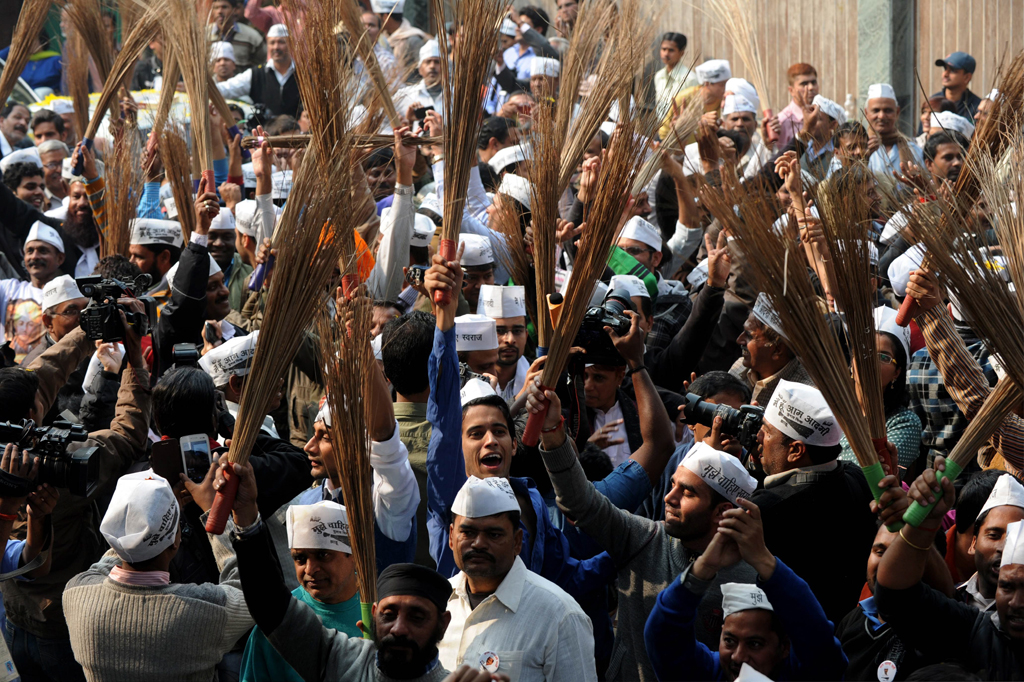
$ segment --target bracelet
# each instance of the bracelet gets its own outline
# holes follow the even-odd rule
[[[638,367],[629,369],[626,374],[627,376],[631,376],[647,369],[645,365],[641,363]]]
[[[563,427],[565,421],[564,416],[560,416],[559,422],[554,426],[550,428],[544,429],[542,427],[541,433],[551,433],[557,431]]]
[[[0,520],[7,521],[15,521],[19,518],[17,514],[8,514],[0,513]]]
[[[927,546],[923,547],[915,544],[910,541],[904,534],[905,526],[899,530],[899,534],[906,544],[907,544],[911,547],[920,551],[927,552],[929,551],[930,547]]]

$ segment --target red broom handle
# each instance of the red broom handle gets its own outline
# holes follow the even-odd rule
[[[545,399],[543,402],[544,409],[538,412],[529,415],[523,434],[523,444],[530,447],[536,446],[539,441],[545,418],[549,401]],[[541,386],[542,391],[552,390],[547,387]]]
[[[350,299],[354,296],[359,284],[358,276],[354,274],[347,274],[342,277],[342,290],[346,299]]]
[[[767,125],[764,126],[766,130],[768,139],[766,140],[770,143],[776,142],[779,138],[779,136],[774,129]],[[772,109],[764,109],[763,111],[764,117],[766,121],[771,118],[774,114]]]
[[[218,490],[208,516],[205,528],[207,532],[217,535],[223,534],[229,516],[232,512],[239,484],[239,478],[235,473],[230,463],[223,471],[225,481],[223,486]]]
[[[875,448],[878,459],[881,463],[888,466],[888,475],[894,475],[898,476],[897,466],[897,462],[893,461],[891,454],[887,446],[887,439],[883,438],[879,439],[872,438],[872,442]]]
[[[896,324],[902,327],[906,327],[919,312],[920,306],[918,302],[912,296],[907,295],[903,301],[899,309],[895,320]]]
[[[445,239],[441,239],[439,243],[439,253],[445,261],[450,261],[454,260],[457,250],[457,246],[455,240]],[[439,290],[434,291],[434,303],[439,306],[446,306],[450,304],[451,300],[452,292],[448,290]]]
[[[216,184],[214,172],[213,170],[202,170],[202,176],[206,181],[206,192],[216,192]]]

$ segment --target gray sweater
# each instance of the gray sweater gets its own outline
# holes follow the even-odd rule
[[[618,509],[587,480],[571,439],[567,439],[562,446],[552,451],[540,450],[556,493],[558,506],[579,528],[602,546],[619,565],[618,582],[619,597],[616,633],[606,678],[610,680],[638,680],[654,682],[656,678],[646,652],[643,634],[646,621],[655,604],[658,594],[700,555],[684,547],[679,540],[668,535],[663,524]],[[755,582],[756,572],[748,564],[741,562],[718,573],[701,602],[697,612],[695,631],[698,640],[716,652],[722,623],[721,595],[720,584],[732,582]]]

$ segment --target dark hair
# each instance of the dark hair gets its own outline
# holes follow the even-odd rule
[[[680,51],[685,51],[687,44],[687,38],[684,34],[675,32],[666,32],[661,37],[661,42],[670,41],[676,44],[676,45]]]
[[[491,116],[483,121],[478,138],[478,148],[482,150],[486,148],[491,138],[495,138],[499,142],[503,144],[507,142],[509,137],[509,131],[518,128],[518,123],[514,120],[509,118],[498,116]]]
[[[838,444],[834,446],[816,446],[800,441],[804,445],[807,455],[814,465],[824,464],[831,461],[835,460],[842,451],[842,446]],[[782,433],[783,444],[788,445],[798,440]]]
[[[888,338],[894,350],[894,355],[900,375],[896,379],[894,384],[890,383],[884,387],[883,394],[884,413],[887,418],[891,416],[907,405],[908,401],[907,372],[908,359],[902,344],[896,336],[887,332],[879,332]]]
[[[0,111],[0,118],[5,118],[9,116],[13,111],[16,107],[20,107],[24,108],[31,113],[27,106],[21,102],[13,101],[9,101]]]
[[[141,270],[128,258],[121,254],[113,254],[100,260],[94,270],[93,274],[100,275],[106,278],[112,278],[127,282],[132,281],[141,274]]]
[[[300,129],[296,118],[285,114],[281,114],[272,118],[265,127],[265,132],[272,136],[285,134],[291,131],[296,131]]]
[[[53,123],[57,132],[62,135],[65,133],[65,123],[63,118],[58,114],[48,109],[43,109],[36,112],[32,118],[29,127],[34,131],[37,125],[41,123]]]
[[[751,398],[751,388],[743,381],[731,373],[724,371],[710,371],[700,376],[690,384],[688,391],[706,399],[715,395],[726,393],[740,396],[743,403],[748,403]]]
[[[32,163],[26,162],[17,162],[9,165],[3,174],[3,182],[12,192],[16,190],[25,177],[44,176],[44,170]]]
[[[857,121],[847,121],[839,125],[834,132],[832,140],[835,147],[838,147],[842,139],[849,136],[867,138],[868,136],[867,132],[863,125]]]
[[[384,147],[376,150],[364,159],[362,163],[364,170],[368,170],[389,165],[393,163],[394,157],[393,149],[390,147]]]
[[[39,387],[39,379],[37,374],[18,367],[5,367],[0,369],[0,420],[5,421],[25,419],[34,405],[35,397]]]
[[[430,260],[429,247],[425,246],[410,246],[409,248],[410,252],[410,262],[417,265],[430,265],[429,258]]]
[[[421,311],[415,311],[390,321],[383,327],[381,351],[385,374],[399,394],[406,396],[417,394],[429,389],[429,381],[427,367],[433,346],[434,331],[436,323],[435,319],[431,314]]]
[[[529,5],[519,9],[519,14],[528,17],[533,25],[536,31],[545,36],[550,24],[550,20],[548,15],[545,10],[537,6]]]
[[[148,249],[153,253],[155,258],[165,251],[170,252],[170,264],[172,265],[178,262],[181,254],[181,248],[173,245],[157,244],[148,244],[143,247]]]
[[[198,428],[208,434],[213,430],[215,407],[215,388],[212,378],[205,372],[197,367],[184,366],[176,367],[162,376],[152,391],[154,425],[160,435],[175,438],[196,433]]]
[[[975,525],[979,518],[980,511],[990,495],[998,478],[1006,472],[999,470],[990,469],[976,472],[966,481],[957,497],[954,507],[956,511],[956,533],[963,535],[973,528],[976,533],[979,526]]]
[[[501,178],[488,163],[481,162],[477,164],[481,181],[486,191],[496,194],[500,185]]]
[[[515,423],[511,415],[508,405],[502,397],[497,395],[490,395],[471,400],[462,406],[462,414],[464,418],[468,410],[473,407],[480,406],[487,406],[494,407],[500,410],[505,419],[511,437],[515,440],[516,436]]]
[[[602,480],[610,474],[615,469],[609,456],[606,452],[595,447],[591,446],[583,449],[580,453],[578,458],[581,466],[588,481],[594,482]]]
[[[982,680],[978,676],[968,671],[960,665],[949,663],[938,663],[921,667],[910,674],[905,680],[910,681],[963,681],[968,682]]]
[[[938,151],[939,146],[945,144],[957,144],[963,153],[968,148],[970,143],[962,134],[957,131],[951,130],[944,130],[928,137],[923,150],[924,158],[929,161],[934,161]]]

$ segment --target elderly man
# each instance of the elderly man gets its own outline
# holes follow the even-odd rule
[[[233,46],[230,42],[219,41],[211,44],[210,51],[210,59],[215,82],[223,82],[235,76],[237,71],[237,67],[235,54]]]
[[[247,376],[250,372],[259,334],[259,329],[245,336],[234,337],[205,352],[199,362],[199,367],[211,377],[217,390],[224,395],[226,408],[231,417],[237,419],[242,390]],[[262,429],[271,438],[280,439],[272,418],[264,416]],[[281,391],[276,390],[266,412],[273,412],[278,408],[282,396]]]
[[[660,679],[701,680],[736,680],[744,664],[770,679],[841,679],[846,669],[847,660],[829,622],[806,582],[766,548],[759,508],[749,500],[737,498],[738,508],[727,510],[708,549],[660,594],[645,627],[645,639],[654,669]],[[757,585],[730,583],[721,585],[723,617],[722,635],[716,651],[695,640],[694,623],[698,605],[718,571],[741,560],[753,567],[758,573]]]
[[[386,76],[395,77],[402,75],[395,72],[397,67],[395,55],[386,47],[378,41],[382,28],[382,18],[377,14],[371,11],[364,11],[361,15],[361,21],[368,38],[373,45],[373,50],[382,71]],[[357,74],[362,74],[364,67],[361,58],[357,58],[355,69]]]
[[[298,115],[298,109],[301,102],[295,71],[295,64],[291,56],[288,41],[288,29],[282,24],[276,24],[267,32],[267,52],[269,59],[266,63],[258,63],[232,77],[216,84],[221,94],[228,98],[249,97],[254,104],[262,104],[269,110],[271,116],[286,115],[294,117]],[[236,45],[235,54],[241,59]],[[224,5],[227,0],[220,0]]]
[[[459,235],[459,240],[465,245],[460,263],[466,274],[464,287],[462,292],[472,312],[478,309],[481,287],[485,285],[493,285],[495,281],[495,257],[490,239],[484,236],[473,234],[464,233]]]
[[[69,148],[62,140],[48,140],[37,147],[43,168],[46,199],[43,210],[48,211],[61,207],[63,200],[68,196],[69,188],[67,183],[62,176],[62,161],[70,156]]]
[[[60,267],[64,260],[64,244],[58,233],[51,227],[37,222],[29,232],[24,245],[24,264],[29,276],[29,281],[14,279],[0,280],[0,324],[3,328],[5,338],[15,353],[15,362],[19,363],[39,344],[43,342],[44,328],[42,316],[43,287],[60,274]]]
[[[108,227],[105,200],[105,181],[103,175],[103,164],[96,160],[93,152],[83,146],[77,148],[72,156],[62,161],[62,178],[69,183],[68,204],[47,212],[46,215],[63,221],[61,226],[68,240],[65,244],[67,257],[64,271],[78,277],[91,275],[99,261],[99,235]],[[80,154],[84,160],[83,173],[79,176],[73,175],[73,169]]]
[[[80,326],[80,313],[89,303],[89,299],[82,295],[74,279],[67,275],[61,275],[49,281],[43,289],[41,306],[42,310],[42,325],[45,330],[42,342],[23,358],[22,364],[27,367],[37,357],[58,342],[66,335]],[[80,385],[75,387],[77,393],[84,388]]]
[[[414,82],[416,69],[419,62],[419,53],[424,44],[433,38],[429,34],[415,27],[403,16],[405,0],[371,0],[371,9],[380,19],[381,27],[387,38],[387,43],[395,58],[400,75],[405,76],[408,82]]]
[[[499,341],[497,363],[495,370],[498,383],[498,393],[510,404],[523,389],[530,363],[524,356],[527,340],[526,294],[524,286],[505,286],[483,285],[480,289],[478,309],[481,313],[495,321],[495,330]]]
[[[457,495],[451,509],[452,521],[449,533],[449,544],[461,573],[450,579],[453,591],[448,603],[451,621],[440,649],[441,664],[452,670],[465,662],[474,667],[481,666],[491,674],[504,674],[519,680],[596,680],[592,624],[575,601],[556,585],[529,570],[519,556],[523,548],[523,532],[520,526],[521,511],[517,498],[507,480],[500,478],[481,479],[471,475]]]
[[[758,451],[755,456],[765,473],[764,488],[754,493],[752,499],[760,508],[764,521],[766,545],[806,580],[831,621],[838,623],[856,602],[864,579],[860,566],[875,536],[875,518],[869,507],[872,496],[861,469],[853,463],[839,461],[841,431],[821,392],[811,386],[782,380],[765,406],[764,419],[758,437]],[[798,524],[816,537],[814,552],[809,552],[803,535],[792,532]],[[843,519],[844,533],[829,533],[835,516]],[[808,514],[810,509],[829,509],[829,514]]]
[[[743,327],[743,331],[735,342],[741,346],[741,356],[729,371],[746,381],[753,391],[752,399],[762,406],[768,404],[776,387],[781,380],[811,385],[812,381],[801,361],[786,344],[780,320],[769,296],[761,291]]]
[[[560,74],[560,61],[545,57],[534,57],[530,62],[530,92],[536,98],[556,98],[558,94]]]
[[[261,64],[270,50],[270,30],[267,34],[267,41],[264,41],[263,35],[253,27],[236,21],[241,4],[240,0],[214,0],[210,7],[209,40],[217,42],[226,42],[232,45],[238,70],[246,70]]]
[[[910,152],[910,158],[902,159],[900,153],[898,123],[900,108],[897,103],[895,93],[891,85],[884,83],[877,83],[868,87],[866,113],[872,133],[869,143],[870,156],[868,162],[869,169],[879,175],[891,177],[893,172],[901,173],[901,161],[913,162],[920,166],[924,164],[922,152],[914,140],[907,139],[906,144]]]
[[[395,94],[395,106],[399,113],[404,115],[410,124],[416,119],[415,110],[419,108],[432,107],[440,114],[444,116],[444,105],[442,91],[440,49],[437,40],[429,40],[419,50],[417,72],[420,77],[420,81],[402,88]]]

